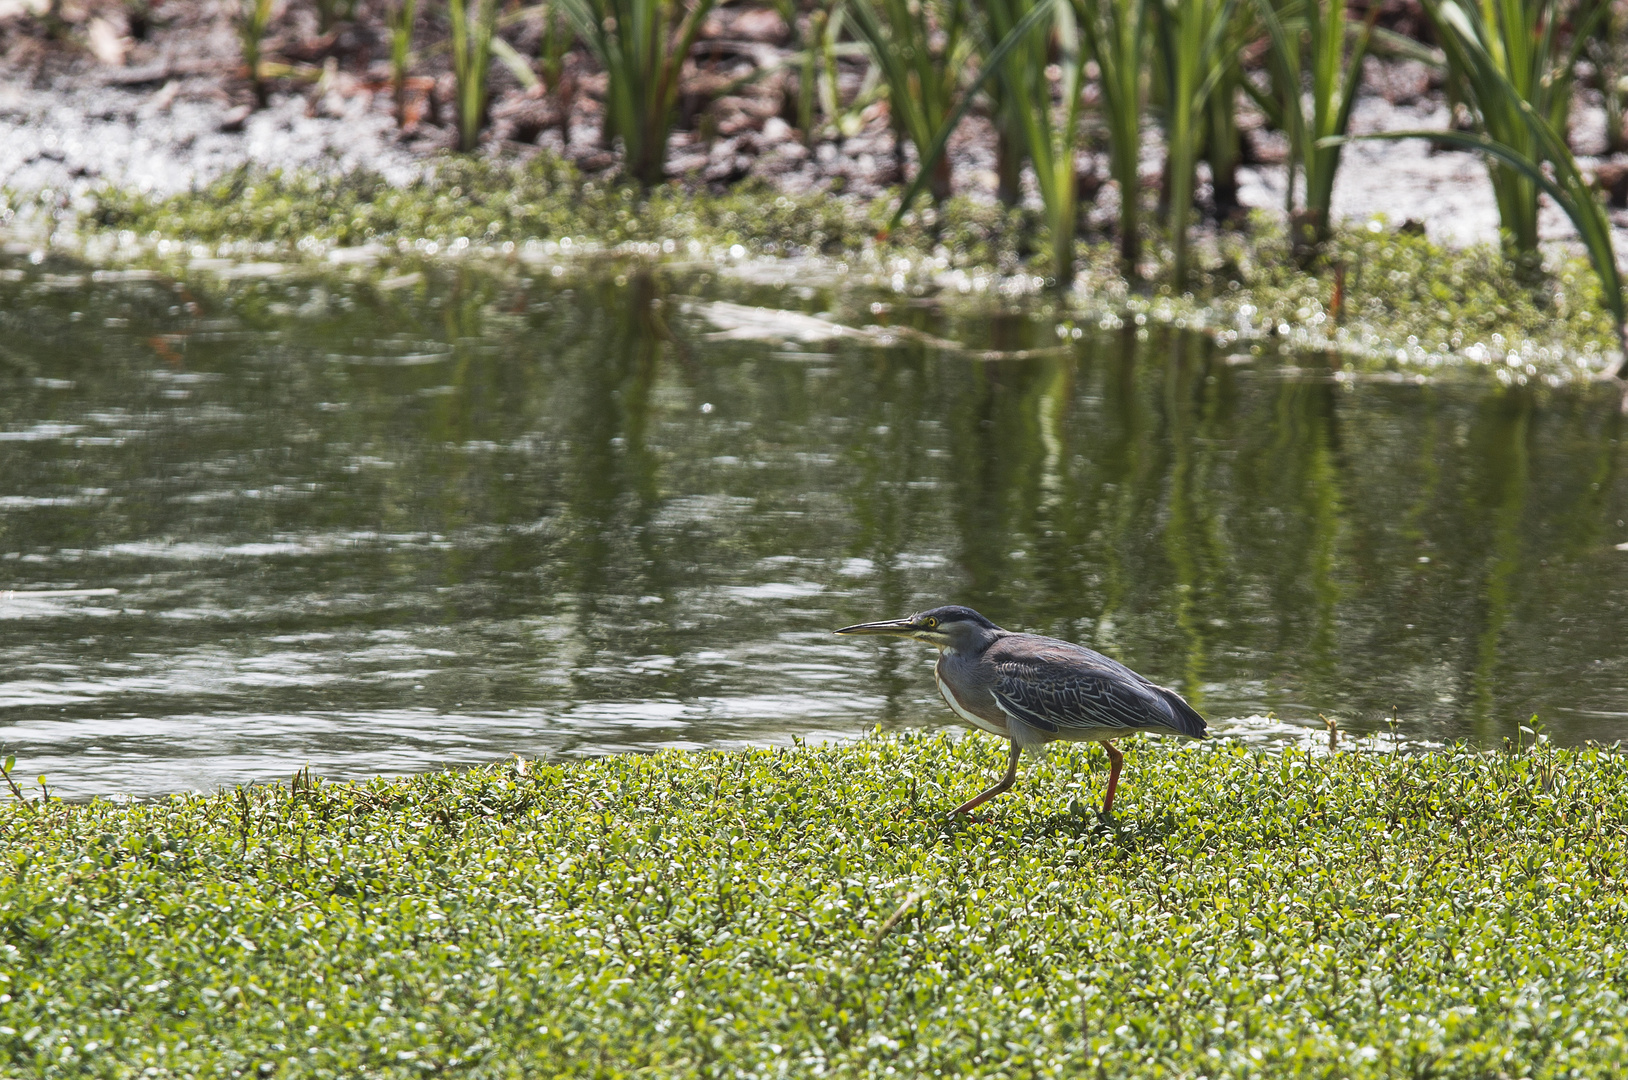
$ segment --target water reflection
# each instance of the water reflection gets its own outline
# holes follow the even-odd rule
[[[1359,732],[1396,724],[1416,738],[1496,740],[1536,712],[1563,741],[1621,737],[1628,668],[1616,644],[1628,629],[1628,495],[1617,465],[1622,423],[1607,392],[1490,387],[1486,381],[1336,383],[1320,358],[1301,369],[1221,354],[1203,339],[1157,329],[1086,336],[1060,350],[1050,320],[1024,315],[953,316],[908,304],[885,315],[897,325],[1022,359],[976,360],[907,335],[885,348],[848,338],[805,345],[720,339],[681,302],[723,292],[700,277],[625,269],[558,287],[511,274],[441,269],[404,288],[288,278],[212,290],[152,277],[72,283],[39,267],[0,283],[0,589],[119,589],[117,596],[0,595],[0,738],[30,773],[47,771],[66,793],[162,791],[278,776],[308,763],[329,776],[373,775],[497,757],[775,741],[946,721],[919,649],[834,640],[830,627],[950,599],[972,603],[1003,624],[1084,639],[1190,694],[1223,731],[1321,731],[1320,712]],[[735,302],[818,311],[845,298],[769,288],[729,292]]]

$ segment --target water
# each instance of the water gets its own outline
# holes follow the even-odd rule
[[[1483,374],[1434,382],[1330,379],[1324,358],[1248,359],[1172,331],[1091,333],[1058,349],[1052,320],[1036,315],[953,315],[911,303],[871,316],[867,300],[806,289],[719,285],[698,273],[560,280],[447,268],[388,284],[279,277],[183,282],[13,263],[0,284],[0,590],[0,706],[0,742],[65,795],[146,794],[284,778],[302,766],[332,778],[406,772],[504,757],[771,743],[949,722],[921,646],[832,638],[830,628],[947,601],[969,602],[1000,623],[1087,641],[1187,693],[1220,731],[1253,738],[1321,734],[1323,713],[1350,731],[1496,743],[1536,712],[1557,741],[1616,740],[1628,732],[1628,484],[1619,465],[1622,424],[1609,388],[1498,388]],[[915,329],[888,344],[706,306],[717,299]],[[929,337],[1007,354],[996,361],[935,347]]]

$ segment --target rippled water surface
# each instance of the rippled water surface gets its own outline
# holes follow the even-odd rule
[[[304,765],[333,778],[404,772],[502,757],[769,743],[948,722],[921,647],[832,638],[831,627],[958,600],[1004,624],[1087,641],[1189,694],[1218,730],[1256,737],[1322,732],[1321,713],[1351,731],[1494,742],[1536,713],[1560,741],[1615,740],[1628,731],[1628,491],[1619,462],[1622,423],[1605,388],[1500,387],[1483,374],[1433,382],[1330,379],[1325,358],[1249,358],[1167,330],[1065,335],[1044,315],[948,315],[925,303],[877,307],[794,286],[721,286],[696,271],[583,279],[445,269],[384,284],[281,277],[189,280],[14,263],[0,282],[0,591],[0,705],[0,739],[28,777],[44,772],[64,794],[146,794],[284,777]],[[840,336],[750,307],[787,309],[891,328]]]

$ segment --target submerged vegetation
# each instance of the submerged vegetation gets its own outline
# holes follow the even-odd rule
[[[535,762],[347,786],[313,780],[138,804],[11,803],[0,815],[10,857],[0,888],[8,957],[0,1003],[0,1061],[9,1075],[407,1077],[449,1068],[468,1076],[938,1075],[1606,1077],[1628,1068],[1628,988],[1621,950],[1628,925],[1628,758],[1598,749],[1407,755],[1263,753],[1229,743],[1179,749],[1133,741],[1116,821],[1088,813],[1103,776],[1095,748],[1057,747],[983,823],[948,823],[942,812],[999,767],[995,741],[935,736],[869,739],[843,747]]]

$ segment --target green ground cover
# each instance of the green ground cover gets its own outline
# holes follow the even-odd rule
[[[202,243],[223,254],[252,257],[371,244],[385,247],[387,264],[422,259],[427,240],[439,251],[510,251],[528,241],[576,240],[576,249],[681,261],[737,249],[755,256],[810,258],[839,263],[955,299],[945,272],[1004,277],[1044,274],[1048,241],[1040,218],[957,197],[937,211],[913,215],[884,241],[877,238],[896,201],[785,195],[747,184],[719,196],[668,185],[643,196],[635,188],[586,179],[566,163],[541,155],[525,162],[447,157],[415,184],[396,187],[365,171],[341,176],[236,172],[206,188],[166,199],[105,190],[74,221],[86,234]],[[1508,377],[1570,378],[1609,367],[1603,351],[1617,347],[1611,316],[1601,306],[1598,284],[1580,252],[1551,251],[1547,273],[1521,273],[1489,245],[1451,250],[1376,222],[1348,224],[1335,231],[1323,258],[1301,270],[1282,226],[1259,214],[1247,230],[1215,232],[1200,246],[1189,290],[1178,293],[1167,284],[1169,254],[1149,235],[1153,280],[1132,289],[1120,275],[1116,245],[1108,235],[1079,243],[1080,276],[1059,307],[1083,318],[1143,313],[1224,335],[1283,337],[1298,350],[1332,348],[1359,363],[1423,369],[1463,361],[1509,365]],[[1343,273],[1342,301],[1335,307],[1335,267]]]
[[[992,739],[925,736],[868,739],[842,747],[536,762],[354,785],[303,782],[142,804],[12,805],[0,813],[6,868],[0,884],[0,1075],[123,1076],[635,1076],[1615,1076],[1628,1069],[1628,757],[1597,749],[1415,755],[1264,753],[1228,741],[1176,748],[1133,742],[1114,823],[1080,809],[1100,797],[1102,755],[1084,748],[1056,749],[984,823],[948,823],[940,814],[998,772],[1004,750]]]

